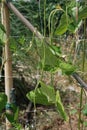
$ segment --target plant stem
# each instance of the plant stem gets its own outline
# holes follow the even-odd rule
[[[51,74],[51,86],[53,86],[54,77],[52,73]]]
[[[83,89],[81,87],[80,98],[80,104],[79,113],[78,126],[78,130],[82,130],[80,129],[81,127],[80,128],[81,120],[81,113],[82,105],[83,93]]]
[[[46,34],[46,0],[44,0],[44,38]]]
[[[86,46],[85,48],[85,43],[86,29],[86,24],[84,19],[84,37],[83,48],[82,61],[82,70],[84,73],[85,63],[85,54],[86,56],[85,51]],[[81,112],[82,106],[83,102],[82,104],[83,96],[83,89],[81,89],[80,98],[80,106],[79,117],[78,126],[78,130],[80,130],[81,126],[80,128],[81,120],[82,120],[81,117]],[[82,129],[81,128],[81,130],[82,130]]]

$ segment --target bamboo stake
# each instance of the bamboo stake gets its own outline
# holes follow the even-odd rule
[[[2,18],[2,24],[4,25],[6,33],[4,35],[4,41],[5,45],[4,50],[5,61],[6,61],[4,65],[5,75],[5,92],[7,96],[7,104],[11,104],[10,94],[11,90],[11,89],[13,86],[12,71],[12,66],[11,55],[9,45],[9,40],[10,30],[10,26],[9,22],[10,24],[9,17],[9,10],[5,3],[3,1],[2,3],[2,8],[1,12]],[[11,128],[11,124],[6,118],[6,130],[9,130]],[[11,113],[11,109],[7,109],[6,112]]]

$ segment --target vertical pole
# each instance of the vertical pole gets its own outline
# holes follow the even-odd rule
[[[11,106],[10,108],[11,101],[10,96],[10,92],[13,86],[12,71],[12,66],[11,55],[9,45],[9,40],[10,30],[10,26],[9,22],[10,24],[9,17],[9,10],[5,3],[3,1],[2,4],[2,11],[1,9],[2,24],[4,25],[6,32],[4,35],[4,41],[5,45],[4,50],[5,64],[4,63],[5,78],[5,93],[7,96],[7,107],[6,112],[11,113],[11,108],[10,110]],[[10,122],[6,119],[6,130],[8,130],[12,127],[11,126]]]

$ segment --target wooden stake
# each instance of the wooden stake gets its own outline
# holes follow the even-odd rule
[[[10,26],[9,22],[10,24],[9,17],[9,12],[8,8],[4,2],[2,2],[2,7],[1,11],[2,23],[4,25],[6,32],[4,35],[4,41],[5,45],[4,50],[5,62],[4,66],[5,76],[5,92],[7,96],[7,103],[10,104],[11,104],[10,94],[11,90],[11,89],[13,86],[12,71],[12,66],[11,55],[9,45],[9,40],[10,30]],[[10,122],[6,119],[6,130],[8,130],[12,127],[11,126]],[[9,109],[5,112],[11,112],[11,110]]]

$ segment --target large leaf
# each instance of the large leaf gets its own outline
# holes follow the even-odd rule
[[[80,12],[79,10],[79,20],[81,20],[87,18],[87,6],[83,8],[82,8]]]
[[[44,83],[40,82],[41,87],[40,88],[36,88],[36,89],[32,91],[27,94],[27,98],[33,102],[38,104],[47,105],[51,105],[55,103],[55,92],[54,88],[50,86],[46,86]]]
[[[51,71],[49,72],[54,73],[59,70],[59,57],[61,57],[62,56],[61,51],[61,50],[60,46],[50,45],[50,47],[49,45],[46,53],[46,57],[44,67],[43,69],[46,71]],[[48,53],[49,51],[49,55]]]
[[[42,82],[40,82],[41,88],[40,89],[45,96],[47,97],[48,101],[49,102],[50,102],[54,103],[55,101],[55,93],[56,95],[54,88],[53,87],[48,85],[49,86],[46,85]]]
[[[72,64],[67,63],[64,61],[60,61],[59,66],[61,70],[62,68],[63,73],[68,74],[66,75],[70,75],[76,70],[76,66],[75,68]]]
[[[64,34],[67,30],[68,27],[67,18],[66,14],[63,14],[61,18],[60,23],[55,32],[56,35],[60,35]]]
[[[7,100],[7,96],[5,95],[6,94],[1,92],[0,95],[0,113],[4,107],[5,109],[5,107]]]
[[[44,43],[44,46],[42,43],[41,46],[38,47],[38,53],[40,57],[41,60],[40,61],[39,68],[42,69],[42,66],[45,71],[50,71],[54,69],[56,65],[57,67],[58,65],[58,59],[53,53],[51,49],[53,48],[51,48]],[[42,65],[43,63],[44,65],[45,66]],[[45,54],[45,58],[44,56]],[[44,64],[43,62],[44,60]]]
[[[40,70],[43,66],[43,70],[48,71],[52,72],[50,73],[55,73],[56,72],[60,69],[62,69],[63,73],[67,74],[68,75],[72,74],[75,70],[75,67],[71,64],[67,63],[61,59],[62,55],[61,52],[61,48],[59,47],[57,47],[53,45],[48,46],[44,45],[45,46],[43,47],[43,43],[42,46],[39,47],[38,50],[41,60],[42,59],[39,64]],[[44,55],[45,55],[44,63],[44,67],[42,64]],[[44,51],[43,49],[43,48],[45,47]]]
[[[60,114],[63,119],[67,121],[68,119],[68,117],[64,109],[64,107],[61,101],[60,95],[58,90],[56,93],[56,103],[55,103],[57,110]]]
[[[42,92],[41,94],[41,92],[38,88],[35,92],[35,90],[28,93],[27,95],[28,99],[32,101],[34,104],[34,101],[36,105],[37,104],[48,105],[49,104],[46,96],[45,95],[44,96]]]
[[[56,55],[52,54],[52,53],[49,48],[50,47],[46,47],[45,50],[45,64],[48,65],[52,66],[53,67],[57,65],[58,63],[58,58],[54,56]]]

